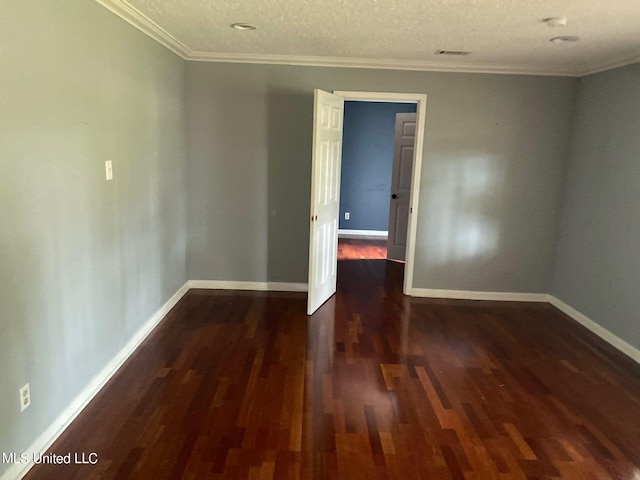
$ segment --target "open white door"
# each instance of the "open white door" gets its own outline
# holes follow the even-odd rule
[[[341,163],[344,99],[340,96],[316,89],[314,93],[314,107],[311,197],[308,295],[307,314],[311,315],[336,291],[337,271],[337,240]]]
[[[416,126],[416,113],[398,113],[396,117],[394,149],[388,231],[387,258],[397,260],[404,261],[406,256],[407,236],[410,207],[412,176],[414,157],[414,149]]]

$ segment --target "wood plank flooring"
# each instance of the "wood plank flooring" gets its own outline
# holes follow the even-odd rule
[[[387,255],[387,239],[371,239],[339,238],[338,243],[338,260],[365,260],[386,259]]]
[[[40,465],[33,468],[27,479],[447,479],[640,479],[640,368],[548,304],[411,299],[400,294],[403,264],[374,260],[339,262],[339,291],[314,316],[305,317],[305,294],[191,290],[103,390],[51,448],[50,452],[97,452],[97,465]]]

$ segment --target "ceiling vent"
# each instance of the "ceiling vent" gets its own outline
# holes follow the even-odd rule
[[[467,56],[472,54],[472,52],[468,51],[464,51],[444,50],[436,50],[435,53],[437,55],[459,56]]]

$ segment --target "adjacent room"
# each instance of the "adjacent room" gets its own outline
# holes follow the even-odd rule
[[[636,480],[640,477],[640,258],[640,4],[628,0],[543,1],[450,3],[423,0],[319,3],[139,0],[7,0],[0,7],[0,301],[0,479],[174,478],[283,479],[540,479],[544,478]]]
[[[340,209],[338,237],[338,258],[346,260],[367,259],[392,259],[404,261],[406,244],[406,238],[415,134],[416,103],[346,101],[344,108],[344,117],[340,185]],[[393,243],[387,244],[390,236]]]

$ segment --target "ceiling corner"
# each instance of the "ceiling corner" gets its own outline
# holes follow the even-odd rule
[[[132,7],[126,2],[122,0],[94,0],[99,4],[124,20],[139,30],[176,54],[185,60],[189,59],[191,52],[189,48],[178,40],[147,17]]]

